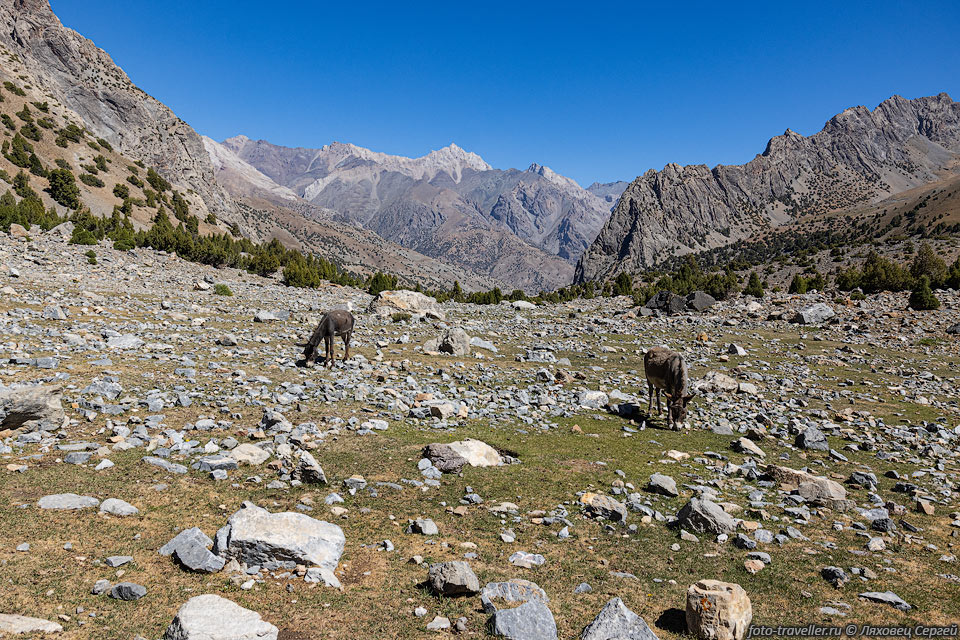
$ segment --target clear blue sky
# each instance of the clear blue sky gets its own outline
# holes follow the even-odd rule
[[[877,104],[894,93],[910,98],[945,91],[960,101],[960,4],[956,2],[841,2],[683,3],[397,2],[263,2],[204,0],[147,2],[139,0],[51,0],[60,19],[104,48],[141,88],[163,101],[199,132],[219,140],[240,133],[288,146],[318,147],[336,140],[390,153],[417,156],[454,142],[501,168],[544,164],[583,183],[627,179],[667,163],[741,164],[762,151],[767,139],[789,128],[809,136],[830,117],[848,106]]]

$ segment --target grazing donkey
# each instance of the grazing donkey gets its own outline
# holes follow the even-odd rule
[[[343,310],[335,310],[325,313],[304,349],[305,365],[309,367],[314,364],[318,354],[317,349],[322,339],[325,347],[325,355],[322,366],[332,366],[334,361],[334,337],[342,336],[345,348],[343,360],[346,361],[349,357],[349,346],[355,320],[351,312]]]
[[[647,351],[644,357],[644,368],[647,380],[649,397],[648,402],[648,415],[650,414],[655,389],[658,415],[662,413],[660,394],[662,390],[666,396],[669,410],[669,417],[668,424],[671,429],[677,430],[686,417],[686,406],[695,394],[688,394],[688,379],[686,366],[681,355],[671,350],[661,347],[653,347]]]

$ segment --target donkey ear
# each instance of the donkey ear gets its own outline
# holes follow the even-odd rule
[[[688,404],[695,396],[697,394],[692,394],[685,396],[682,398],[683,402],[684,405]]]

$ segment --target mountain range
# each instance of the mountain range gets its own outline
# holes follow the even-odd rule
[[[770,139],[763,153],[744,165],[708,167],[704,165],[679,166],[671,163],[659,172],[651,170],[635,179],[623,192],[609,220],[576,265],[576,282],[605,280],[621,272],[640,272],[676,255],[704,250],[757,236],[809,215],[823,215],[881,201],[887,197],[942,179],[960,171],[960,105],[943,93],[910,100],[895,95],[871,111],[863,106],[848,109],[830,119],[821,131],[807,138],[788,129],[783,135]]]
[[[549,290],[575,282],[608,280],[623,272],[637,272],[659,266],[675,256],[707,250],[784,229],[820,229],[824,220],[843,220],[838,214],[877,205],[876,224],[892,224],[887,200],[960,175],[960,106],[945,94],[908,100],[895,95],[872,110],[854,106],[831,118],[819,132],[807,137],[790,130],[769,140],[763,153],[743,165],[668,165],[659,171],[649,170],[630,182],[595,183],[586,188],[536,162],[523,169],[499,169],[453,143],[418,158],[390,155],[339,141],[316,148],[282,146],[240,135],[219,142],[201,136],[163,104],[136,86],[105,52],[58,20],[47,0],[0,0],[0,79],[23,87],[24,97],[9,97],[6,107],[46,104],[40,123],[56,128],[74,126],[93,139],[69,148],[55,145],[51,135],[40,136],[35,145],[40,164],[88,169],[99,150],[106,164],[98,177],[90,172],[79,187],[83,202],[96,215],[110,215],[119,202],[112,188],[138,182],[136,167],[155,167],[200,220],[199,234],[239,232],[260,243],[277,237],[283,244],[324,257],[355,273],[391,272],[408,284],[447,288],[457,281],[466,289]],[[137,196],[124,203],[135,226],[149,226],[157,210]],[[11,113],[2,137],[10,141],[21,124]],[[9,175],[24,167],[11,162],[4,154],[0,168]],[[43,204],[67,213],[43,191]]]

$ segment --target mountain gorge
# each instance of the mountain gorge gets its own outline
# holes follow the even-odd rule
[[[960,171],[960,105],[944,94],[908,100],[895,95],[872,111],[862,106],[848,109],[829,120],[821,131],[807,138],[790,130],[770,140],[764,152],[745,165],[721,166],[710,169],[704,165],[679,166],[671,163],[659,172],[650,170],[629,184],[600,234],[578,261],[575,277],[576,282],[607,279],[619,273],[641,271],[675,255],[708,249],[755,236],[811,215],[824,215],[879,201],[890,196],[938,180]]]

